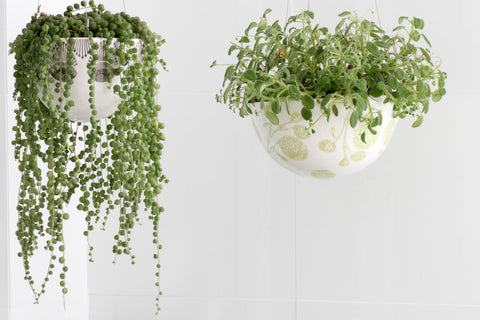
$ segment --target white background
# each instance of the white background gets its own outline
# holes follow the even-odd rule
[[[286,20],[287,0],[195,0],[171,1],[125,0],[128,12],[147,21],[152,29],[168,40],[161,53],[171,72],[161,74],[159,100],[163,107],[159,117],[166,123],[167,140],[163,164],[170,179],[162,198],[167,211],[161,219],[162,259],[161,286],[164,292],[160,317],[154,317],[154,260],[148,219],[136,234],[137,263],[133,268],[125,258],[113,267],[111,260],[112,233],[95,233],[95,264],[88,264],[82,235],[83,218],[75,215],[69,228],[73,232],[67,242],[70,265],[69,293],[65,312],[56,279],[52,281],[40,305],[33,305],[31,293],[25,281],[15,239],[15,206],[18,178],[10,144],[7,149],[10,182],[2,179],[2,188],[8,188],[11,246],[5,243],[5,220],[0,221],[0,276],[7,274],[4,257],[9,248],[11,320],[37,319],[42,320],[128,320],[132,319],[199,320],[421,320],[480,319],[480,179],[479,105],[480,43],[478,20],[480,4],[477,0],[440,1],[378,0],[378,16],[383,27],[389,31],[401,14],[425,19],[425,31],[433,45],[434,56],[441,57],[443,70],[448,73],[446,98],[433,105],[421,128],[410,129],[411,121],[401,121],[389,147],[375,164],[356,175],[324,181],[296,177],[281,168],[268,157],[257,140],[248,120],[239,118],[213,99],[223,79],[223,69],[208,69],[212,61],[231,62],[226,53],[230,43],[250,22],[258,19],[266,8],[273,8],[271,19]],[[338,20],[336,14],[346,10],[367,14],[376,8],[373,0],[311,1],[309,6],[315,13],[317,23],[333,28]],[[4,0],[7,7],[7,39],[11,42],[36,10],[36,1]],[[57,0],[44,0],[42,8],[46,13],[62,12],[69,2]],[[12,74],[13,56],[8,56],[8,97],[12,93],[13,79]],[[289,14],[308,8],[307,1],[292,1]],[[111,12],[123,10],[122,1],[102,1]],[[14,101],[8,101],[9,127],[13,125]],[[1,303],[7,302],[5,286],[0,286]],[[3,209],[0,219],[6,219]]]

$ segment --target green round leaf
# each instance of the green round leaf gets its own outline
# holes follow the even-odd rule
[[[296,85],[291,84],[289,85],[288,86],[288,91],[289,95],[293,100],[297,100],[297,101],[301,99],[301,95],[300,91]]]
[[[301,109],[301,114],[303,118],[304,119],[306,120],[310,120],[312,117],[312,112],[311,110],[304,107],[304,108]]]
[[[304,107],[309,109],[313,109],[315,104],[314,99],[309,95],[305,94],[301,96],[301,101]]]

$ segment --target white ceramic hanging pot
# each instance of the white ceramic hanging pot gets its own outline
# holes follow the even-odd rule
[[[350,121],[351,109],[346,109],[344,105],[337,102],[338,116],[331,115],[329,121],[322,115],[320,106],[316,103],[312,113],[312,119],[320,118],[313,127],[315,133],[311,134],[306,130],[307,122],[302,117],[300,113],[303,106],[300,101],[288,101],[290,114],[282,101],[282,111],[277,115],[279,119],[279,125],[273,125],[267,118],[264,110],[252,116],[253,125],[260,140],[266,150],[274,160],[287,169],[297,174],[317,178],[329,178],[353,173],[363,169],[378,159],[387,146],[396,128],[397,120],[392,118],[393,108],[392,103],[382,104],[384,98],[368,99],[372,108],[382,110],[382,125],[375,128],[377,134],[372,134],[363,123],[358,122],[355,128],[351,128]],[[366,131],[365,144],[361,139],[361,134]],[[256,110],[260,110],[259,102],[252,105]]]
[[[89,121],[92,114],[89,101],[89,85],[88,81],[90,77],[89,71],[87,65],[92,58],[89,52],[91,46],[89,38],[74,38],[74,43],[73,72],[71,75],[73,82],[70,91],[70,98],[75,104],[68,112],[70,120],[83,122]],[[113,76],[111,83],[108,82],[107,77],[109,73],[113,75],[113,68],[118,67],[118,58],[114,56],[114,62],[107,71],[108,65],[105,60],[105,52],[104,47],[106,43],[106,39],[100,38],[93,38],[93,42],[99,44],[99,48],[94,52],[99,56],[96,63],[95,92],[94,102],[97,112],[97,119],[105,118],[111,115],[116,111],[121,100],[119,96],[113,92],[113,87],[120,84],[120,76]],[[52,75],[54,80],[49,85],[55,104],[62,93],[55,93],[56,83],[66,80],[62,76],[62,71]],[[61,39],[64,43],[63,48],[54,47],[54,50],[63,50],[60,54],[60,60],[52,63],[54,64],[61,64],[61,69],[65,75],[66,70],[67,52],[66,39]],[[141,55],[141,50],[142,42],[138,39],[134,39],[134,45],[137,49],[137,54]],[[120,43],[117,39],[113,39],[111,45],[113,47],[118,48]],[[43,90],[39,86],[39,97],[44,103],[43,96]],[[131,47],[126,46],[127,50]]]

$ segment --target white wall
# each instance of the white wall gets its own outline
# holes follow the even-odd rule
[[[3,150],[0,154],[0,243],[0,319],[9,319],[9,255],[8,210],[7,202],[8,200],[7,193],[8,187],[7,174],[8,170],[7,149],[7,94],[7,87],[6,83],[7,77],[7,73],[6,69],[7,65],[6,57],[7,43],[5,36],[6,32],[6,13],[5,0],[0,0],[0,105],[4,106],[0,108],[0,150]]]
[[[161,220],[163,246],[161,284],[164,294],[160,320],[281,320],[300,319],[369,320],[480,319],[480,235],[477,231],[480,221],[480,204],[476,195],[480,189],[479,148],[477,121],[480,116],[477,99],[480,89],[476,76],[480,71],[480,41],[476,16],[480,8],[476,0],[459,0],[454,2],[395,0],[377,1],[382,26],[389,29],[400,15],[414,15],[424,18],[435,55],[442,58],[443,68],[448,74],[446,99],[433,106],[421,128],[411,130],[408,121],[401,122],[389,147],[376,164],[355,175],[327,181],[310,180],[293,176],[270,160],[256,139],[248,120],[237,118],[225,106],[214,103],[214,96],[220,87],[224,70],[208,68],[212,61],[228,61],[226,54],[230,41],[269,7],[273,9],[272,18],[285,19],[287,0],[132,1],[126,0],[127,11],[146,20],[152,29],[168,39],[162,52],[171,72],[161,74],[160,103],[164,106],[160,116],[165,123],[167,139],[164,166],[171,180],[162,197],[167,211]],[[80,299],[70,298],[69,307],[84,311],[74,319],[105,320],[154,319],[153,259],[149,225],[147,219],[136,235],[137,264],[132,268],[126,258],[114,267],[111,263],[112,233],[95,234],[96,262],[88,267],[88,304],[84,299],[86,287],[79,283]],[[38,306],[31,306],[26,285],[21,278],[21,265],[13,253],[16,249],[12,235],[12,311],[12,320],[23,320],[43,310],[60,320],[67,316],[58,308],[62,300],[51,285],[51,295]],[[338,13],[346,9],[363,13],[376,8],[374,0],[345,0],[330,2],[310,0],[310,7],[316,14],[316,22],[334,27]],[[10,41],[34,11],[36,1],[21,6],[13,0],[7,0]],[[65,1],[51,0],[41,8],[52,12],[62,10]],[[113,11],[122,10],[122,2],[110,0],[102,2]],[[308,0],[291,1],[296,10],[307,8]],[[12,177],[9,190],[16,190],[16,182]],[[77,262],[81,266],[83,251],[79,250]],[[8,199],[15,203],[15,194],[11,192]],[[11,225],[14,226],[14,213],[11,209]]]

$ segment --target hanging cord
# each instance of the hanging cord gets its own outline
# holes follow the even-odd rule
[[[126,12],[126,7],[125,0],[122,0],[123,4],[123,11]]]
[[[289,14],[293,14],[292,13],[294,10],[293,0],[287,0],[286,14],[285,21],[288,22]]]
[[[380,20],[379,11],[378,7],[377,0],[374,0],[375,4],[376,11],[378,23],[379,23],[380,28],[382,28],[381,22]]]

